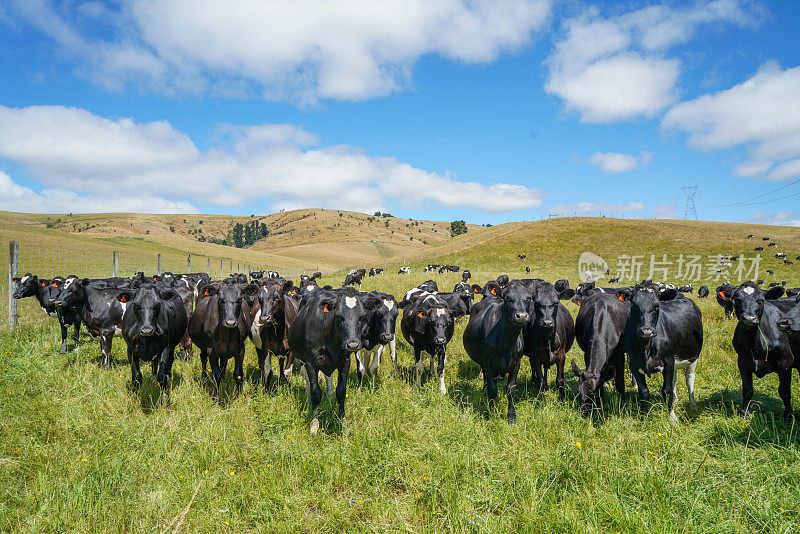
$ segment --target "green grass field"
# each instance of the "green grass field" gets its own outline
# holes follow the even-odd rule
[[[159,392],[146,369],[143,389],[134,396],[122,339],[114,340],[115,367],[106,372],[99,363],[99,346],[85,334],[75,352],[58,355],[58,326],[28,300],[21,308],[23,327],[0,336],[0,530],[11,532],[320,532],[360,531],[639,532],[800,532],[800,428],[782,423],[775,375],[756,381],[757,413],[746,421],[736,414],[742,393],[731,342],[734,327],[714,301],[700,301],[706,338],[695,381],[698,410],[689,410],[684,383],[679,379],[676,409],[681,425],[671,428],[662,404],[642,418],[630,383],[625,403],[608,388],[605,410],[588,419],[579,416],[572,394],[562,403],[552,388],[537,398],[529,388],[530,365],[523,359],[516,426],[505,423],[505,397],[501,391],[497,415],[490,418],[477,367],[465,354],[460,340],[467,320],[457,324],[445,371],[448,395],[441,397],[436,380],[425,380],[421,391],[413,384],[412,353],[401,336],[398,341],[399,377],[384,359],[380,377],[359,393],[353,368],[349,378],[346,423],[340,425],[333,400],[323,399],[320,419],[324,432],[311,437],[303,382],[298,375],[273,395],[265,395],[258,384],[254,348],[247,345],[245,391],[236,398],[228,381],[220,405],[214,406],[200,375],[198,352],[191,362],[176,362],[171,408],[158,404]],[[452,255],[442,251],[441,261],[469,267],[480,283],[501,273],[524,276],[516,252],[528,253],[533,275],[577,281],[576,256],[585,249],[612,256],[623,253],[736,253],[756,244],[744,239],[748,226],[704,223],[580,219],[521,224],[519,228],[490,228],[477,245],[469,246],[464,235],[451,241]],[[427,278],[417,261],[412,275],[366,278],[363,290],[380,289],[399,295]],[[794,229],[768,228],[788,254],[800,246],[800,234]],[[775,278],[800,286],[790,267],[776,266]],[[450,289],[459,275],[435,275],[440,287]],[[795,377],[792,397],[800,404],[800,385]],[[583,362],[576,345],[567,358]],[[649,379],[652,390],[660,390],[661,377]],[[576,380],[567,372],[568,391],[575,391]],[[339,286],[338,274],[324,280]],[[614,238],[603,238],[604,225]]]

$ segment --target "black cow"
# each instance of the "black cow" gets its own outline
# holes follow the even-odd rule
[[[587,414],[593,405],[601,405],[602,399],[603,385],[613,378],[616,391],[623,400],[625,392],[625,353],[623,335],[630,312],[630,303],[611,293],[598,292],[585,298],[582,303],[575,320],[575,332],[578,345],[584,353],[585,370],[582,371],[576,362],[572,359],[572,370],[578,378],[578,389],[581,411]]]
[[[754,248],[754,251],[760,252],[764,250],[764,247],[760,246]]]
[[[662,393],[667,404],[670,422],[676,424],[677,418],[674,412],[674,400],[676,396],[677,370],[684,369],[691,408],[695,408],[694,388],[695,368],[703,345],[703,334],[701,312],[695,303],[673,289],[668,289],[660,293],[652,284],[639,283],[632,289],[624,291],[620,298],[631,301],[631,311],[626,326],[623,338],[630,368],[637,385],[644,412],[649,409],[650,395],[644,375],[659,372],[663,375]]]
[[[373,291],[365,294],[364,298],[371,302],[366,303],[367,315],[367,329],[362,340],[362,349],[356,353],[357,365],[357,374],[360,389],[363,385],[363,379],[365,372],[370,374],[374,377],[378,375],[380,360],[384,348],[388,345],[392,362],[395,370],[395,374],[398,374],[396,351],[395,329],[399,310],[394,295]]]
[[[304,296],[297,316],[289,329],[288,338],[289,348],[294,358],[302,362],[306,381],[306,392],[311,401],[312,410],[311,433],[316,434],[320,426],[317,416],[322,394],[317,377],[319,370],[329,378],[334,370],[338,371],[336,394],[339,407],[338,414],[341,420],[345,415],[346,382],[350,364],[351,354],[357,352],[362,346],[364,333],[367,328],[367,316],[368,310],[365,306],[365,298],[353,289],[334,291],[318,290]],[[371,298],[367,304],[376,302]]]
[[[205,285],[193,313],[189,319],[188,328],[190,337],[199,348],[203,375],[206,375],[207,362],[210,363],[215,389],[212,396],[216,403],[218,397],[220,384],[230,358],[234,358],[234,376],[237,393],[241,392],[243,381],[243,362],[246,339],[250,330],[249,317],[249,307],[246,296],[255,296],[259,286],[255,284],[248,284],[243,288],[237,283],[230,280]]]
[[[510,280],[508,275],[500,275],[496,280],[498,284],[502,287],[504,287],[508,284]]]
[[[794,352],[800,350],[800,334],[791,331],[790,323],[787,319],[796,304],[795,298],[783,299],[776,299],[783,291],[783,286],[778,286],[766,291],[751,282],[745,282],[738,287],[733,295],[735,311],[738,321],[733,338],[733,346],[737,354],[737,362],[742,382],[743,414],[749,416],[753,394],[753,374],[760,378],[776,371],[779,379],[778,393],[784,404],[784,419],[789,420],[793,416],[791,402],[791,371],[793,367],[800,371],[800,359],[794,357]]]
[[[141,285],[138,289],[121,290],[116,299],[127,305],[122,320],[122,334],[127,344],[127,353],[132,375],[132,386],[135,392],[142,383],[142,375],[139,361],[151,362],[152,372],[161,388],[162,392],[167,394],[167,404],[169,404],[169,391],[175,347],[179,344],[187,329],[188,317],[181,296],[173,289],[149,283]]]
[[[99,338],[104,368],[109,369],[111,365],[111,353],[113,337],[121,334],[122,318],[126,306],[117,299],[122,289],[130,289],[129,284],[127,288],[109,287],[105,281],[93,282],[87,278],[68,277],[64,282],[63,288],[54,303],[58,307],[70,307],[78,311],[81,320],[90,334],[95,338]]]
[[[293,285],[292,281],[286,281],[280,278],[271,278],[266,280],[260,286],[253,304],[250,308],[250,325],[249,337],[255,346],[258,359],[258,367],[262,374],[264,392],[269,391],[270,384],[273,376],[272,361],[273,354],[279,358],[279,380],[283,377],[291,376],[291,361],[288,362],[288,367],[284,369],[285,357],[290,357],[288,347],[288,331],[299,310],[299,302],[292,294]],[[317,287],[309,283],[306,287]]]
[[[43,312],[52,317],[57,315],[56,308],[50,301],[51,285],[52,281],[45,279],[39,279],[37,275],[33,275],[27,272],[23,277],[16,277],[12,279],[17,286],[13,294],[13,299],[18,299],[30,297],[35,297]]]
[[[783,264],[784,263],[786,265],[793,265],[794,262],[790,260],[784,260]]]
[[[476,304],[471,315],[463,336],[463,345],[470,358],[480,365],[489,402],[490,411],[494,413],[494,405],[498,390],[497,379],[507,376],[506,388],[508,399],[508,421],[513,424],[517,421],[514,400],[517,377],[524,345],[522,333],[529,321],[529,309],[532,304],[533,293],[526,285],[514,280],[497,297],[487,298]]]
[[[525,272],[528,273],[532,272],[531,271],[531,268],[528,266],[525,267]]]
[[[50,280],[40,279],[35,275],[27,273],[22,277],[12,279],[18,285],[12,297],[18,299],[32,296],[36,298],[43,311],[49,316],[57,316],[61,330],[61,340],[60,353],[66,352],[66,342],[69,325],[74,327],[72,338],[77,346],[79,341],[80,319],[75,306],[56,306],[55,302],[63,289],[64,279],[60,277],[55,277]]]
[[[749,239],[750,238],[754,237],[754,234],[748,234],[747,238]]]
[[[462,282],[467,283],[471,278],[471,272],[467,269],[465,269],[462,273]]]
[[[776,247],[777,245],[777,243],[776,242],[772,242],[768,244],[768,247]]]
[[[454,329],[454,318],[446,302],[433,295],[429,295],[424,298],[415,301],[405,307],[401,321],[401,332],[408,343],[413,346],[416,368],[416,381],[419,388],[424,368],[424,363],[421,357],[422,351],[426,351],[432,356],[430,362],[430,370],[433,375],[434,357],[438,358],[437,373],[439,377],[441,394],[445,395],[447,391],[444,380],[444,367],[446,359],[446,346],[452,337]]]
[[[770,237],[762,237],[762,240],[767,241],[771,240],[770,239]]]
[[[533,290],[533,298],[528,308],[530,318],[523,331],[524,345],[523,353],[528,356],[531,364],[533,387],[537,391],[547,384],[547,371],[554,363],[556,366],[556,385],[562,400],[565,392],[564,366],[566,353],[570,350],[575,338],[574,322],[571,315],[564,305],[560,303],[558,293],[553,285],[547,282],[538,282]]]
[[[686,285],[680,286],[676,288],[677,291],[681,293],[691,293],[693,292],[693,288],[692,284],[688,284]]]
[[[698,293],[697,294],[699,298],[707,298],[709,295],[709,289],[707,286],[703,285],[698,289]]]
[[[733,317],[734,309],[733,300],[732,298],[737,286],[734,286],[728,282],[726,282],[716,288],[715,293],[717,302],[724,310],[726,319],[729,319]]]
[[[787,297],[792,297],[797,296],[800,292],[800,287],[794,287],[796,288],[792,288],[786,289],[785,293]]]
[[[384,269],[382,268],[371,268],[369,272],[369,276],[382,275],[383,275]]]
[[[767,269],[766,272],[766,274],[770,275],[774,275],[774,271],[770,269]]]

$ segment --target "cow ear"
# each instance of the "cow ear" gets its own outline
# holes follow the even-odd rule
[[[425,311],[420,311],[415,315],[420,318],[424,318],[425,316]]]
[[[87,277],[88,278],[84,278],[81,282],[82,285],[85,286],[89,285],[90,281],[91,280]]]
[[[471,287],[472,292],[476,294],[478,294],[482,293],[482,288],[477,284],[473,284]]]
[[[661,292],[658,297],[659,301],[665,301],[672,300],[678,296],[679,294],[676,289],[670,288]]]
[[[323,302],[322,308],[323,312],[328,313],[334,308],[330,302]]]
[[[21,278],[19,277],[14,277],[13,276],[12,281],[18,284],[19,282],[20,284]]]
[[[559,299],[562,300],[567,300],[572,299],[575,295],[575,290],[571,288],[567,288],[559,294]]]
[[[51,287],[58,287],[58,283],[55,281],[54,281],[51,283]]]
[[[216,293],[216,289],[214,286],[210,285],[206,285],[203,290],[203,295],[208,296],[212,295]]]
[[[134,293],[125,291],[120,293],[119,293],[116,298],[122,303],[127,303],[131,298],[133,294]]]
[[[774,300],[779,298],[783,296],[785,289],[783,286],[776,286],[765,292],[765,299],[770,300]]]
[[[284,282],[283,287],[283,292],[289,292],[293,287],[293,282],[292,280],[288,280]]]

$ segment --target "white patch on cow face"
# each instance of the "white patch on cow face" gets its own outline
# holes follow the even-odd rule
[[[310,292],[308,293],[315,291],[316,287],[317,286],[312,285],[308,285],[307,287],[306,285],[305,291]]]
[[[394,307],[394,302],[390,300],[384,300],[383,302],[385,306],[388,310],[392,310]]]
[[[345,297],[345,305],[349,308],[351,309],[355,307],[357,303],[357,298],[355,297],[351,297],[347,296],[349,297]]]
[[[26,276],[22,276],[24,277],[20,280],[20,284],[23,284],[31,277],[27,275]]]
[[[436,311],[436,315],[439,316],[445,315],[446,311],[445,309],[441,308],[437,308]]]
[[[743,292],[744,292],[749,295],[753,293],[754,292],[754,288],[752,287],[745,287],[744,289],[743,287]]]
[[[75,282],[76,278],[68,278],[65,282],[63,288],[65,290],[69,288]]]

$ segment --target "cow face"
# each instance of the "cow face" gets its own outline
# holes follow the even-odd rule
[[[138,325],[138,335],[141,337],[148,337],[156,334],[158,318],[161,312],[162,301],[171,298],[177,297],[177,294],[172,289],[161,290],[157,289],[155,285],[147,283],[136,290],[127,290],[122,292],[117,296],[117,300],[124,304],[129,305]]]
[[[283,310],[284,306],[284,295],[293,289],[293,285],[292,281],[269,280],[271,281],[263,285],[259,290],[257,296],[261,307],[260,322],[260,326],[274,325],[277,318]]]
[[[349,291],[333,296],[324,296],[320,301],[323,314],[333,314],[334,326],[340,340],[342,349],[348,352],[354,352],[362,348],[362,340],[367,330],[367,316],[365,307],[359,294]]]
[[[754,327],[759,324],[763,314],[764,306],[766,300],[765,293],[758,285],[751,282],[745,282],[738,287],[733,294],[733,300],[734,310],[739,323],[743,326],[749,328]]]
[[[397,317],[399,313],[399,309],[393,296],[385,294],[375,294],[369,296],[369,300],[366,307],[371,310],[372,326],[377,334],[379,340],[383,343],[387,343],[393,340],[395,331]]]
[[[555,327],[559,305],[559,296],[552,284],[545,282],[541,282],[536,286],[535,297],[533,304],[534,316],[533,324],[535,328],[544,330],[546,332],[550,332]]]
[[[782,331],[796,333],[800,332],[800,306],[796,305],[784,316],[779,319],[777,323],[778,328]]]
[[[524,284],[513,282],[502,291],[503,305],[503,313],[506,319],[516,325],[521,326],[525,325],[528,321],[530,316],[529,311],[532,300],[532,293]]]
[[[211,285],[205,286],[203,290],[205,296],[216,295],[220,325],[225,328],[236,328],[242,313],[243,292],[237,284],[232,281],[227,281],[220,286]],[[257,286],[255,286],[253,291],[257,290]]]
[[[44,292],[45,299],[44,300],[46,304],[50,305],[54,305],[60,294],[63,288],[64,279],[60,277],[57,277],[49,281],[46,281],[46,288]]]
[[[36,295],[39,290],[39,281],[37,276],[27,272],[24,276],[13,278],[13,280],[17,285],[16,289],[12,298],[19,299]]]
[[[81,279],[71,276],[65,280],[61,291],[54,304],[58,306],[73,306],[79,304],[81,300],[83,290],[91,281],[87,278]]]
[[[414,320],[414,327],[418,334],[428,335],[435,346],[444,347],[452,334],[454,322],[454,318],[448,307],[443,304],[438,304],[433,307],[417,311]]]
[[[667,289],[660,293],[656,286],[652,284],[637,284],[633,289],[627,290],[622,292],[619,297],[620,301],[629,300],[631,303],[631,313],[630,317],[636,334],[639,338],[646,340],[650,339],[656,336],[657,332],[657,325],[660,312],[660,306],[659,299],[664,300],[668,300],[675,297],[677,293],[674,289]]]

